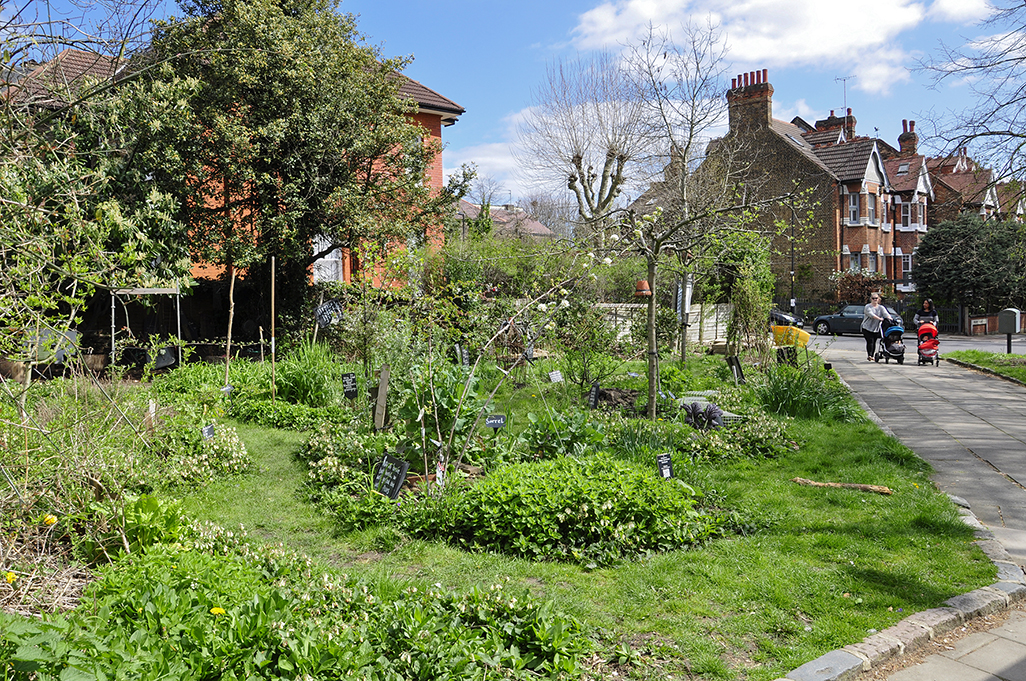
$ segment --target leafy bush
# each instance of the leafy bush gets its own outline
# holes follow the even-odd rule
[[[256,549],[233,538],[234,547],[227,545],[224,532],[194,538],[205,550],[158,545],[104,569],[101,580],[91,585],[80,609],[41,622],[0,613],[0,675],[4,678],[170,678],[333,679],[436,678],[440,669],[451,679],[534,679],[542,675],[580,677],[585,640],[577,622],[524,594],[513,599],[500,587],[461,595],[412,588],[380,598],[368,585],[347,577],[313,571],[307,561],[277,549]]]
[[[417,460],[423,461],[425,456],[432,457],[440,450],[440,445],[433,445],[430,440],[447,444],[451,437],[455,448],[461,449],[483,404],[477,397],[477,384],[466,367],[443,363],[414,365],[401,390],[397,414],[403,428],[403,443],[407,448],[411,462]]]
[[[203,437],[199,424],[187,416],[179,416],[172,419],[161,435],[160,449],[165,459],[166,478],[168,482],[196,486],[202,485],[216,477],[239,474],[248,470],[252,463],[246,448],[234,427],[214,423],[214,435],[210,438]]]
[[[539,459],[549,459],[557,457],[582,454],[588,447],[601,443],[605,437],[600,425],[590,422],[588,414],[578,410],[560,412],[550,411],[540,416],[533,413],[528,413],[529,425],[519,434],[519,441],[529,456]]]
[[[405,514],[406,528],[415,536],[434,539],[441,538],[463,549],[499,552],[528,558],[604,564],[652,552],[664,552],[693,545],[721,532],[723,517],[696,509],[695,491],[677,480],[664,480],[651,470],[602,455],[582,460],[566,458],[541,463],[520,464],[499,469],[473,486],[451,491],[439,498],[426,498]]]
[[[122,499],[92,503],[86,512],[69,518],[71,525],[81,533],[71,536],[77,551],[82,558],[91,563],[104,559],[108,562],[126,551],[135,553],[160,542],[175,542],[183,533],[186,525],[179,505],[175,502],[148,495],[128,496]]]
[[[787,364],[774,364],[768,368],[756,390],[766,408],[774,413],[799,418],[812,418],[823,417],[844,422],[856,422],[862,419],[861,413],[847,389],[832,375],[816,367],[811,369],[797,368]]]
[[[607,322],[603,313],[578,296],[565,299],[552,315],[556,345],[559,350],[559,365],[567,381],[580,386],[586,386],[610,376],[619,365],[619,361],[608,353],[616,345],[616,335],[612,326]]]
[[[757,409],[740,422],[727,422],[723,428],[712,431],[699,431],[684,423],[665,421],[630,420],[612,427],[610,438],[610,448],[631,457],[635,461],[654,464],[655,454],[662,452],[678,453],[691,461],[719,461],[746,458],[762,458],[776,456],[791,444],[787,438],[786,428],[782,420],[767,415]]]

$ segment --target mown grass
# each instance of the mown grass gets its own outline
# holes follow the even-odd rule
[[[985,368],[1002,375],[1026,382],[1026,355],[996,353],[977,350],[959,350],[945,353],[944,357],[955,359]]]
[[[315,558],[393,589],[408,584],[465,590],[508,578],[510,590],[553,600],[558,608],[579,618],[605,657],[617,658],[616,650],[632,652],[631,678],[751,679],[769,681],[828,651],[859,640],[915,612],[940,605],[947,598],[993,582],[994,566],[971,543],[974,537],[945,496],[931,486],[928,465],[871,424],[795,420],[790,432],[798,447],[775,459],[680,468],[681,474],[724,507],[738,511],[747,532],[694,550],[673,552],[602,569],[461,552],[441,543],[407,540],[393,530],[379,528],[336,537],[329,521],[297,498],[304,474],[292,458],[304,436],[244,425],[239,428],[261,472],[213,484],[185,501],[190,512],[228,527],[242,523],[261,539],[283,542]],[[537,367],[534,381],[523,389],[506,393],[495,409],[522,415],[545,396],[550,406],[577,401],[576,389],[541,382],[544,367]],[[895,492],[889,496],[854,491],[802,486],[790,481],[794,478],[885,485]]]

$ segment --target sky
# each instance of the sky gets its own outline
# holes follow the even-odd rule
[[[499,182],[512,202],[531,190],[517,171],[512,149],[517,145],[516,129],[551,63],[604,49],[618,51],[641,35],[650,23],[673,30],[688,20],[704,23],[711,18],[726,37],[730,75],[767,68],[773,89],[773,116],[789,122],[797,114],[810,123],[851,106],[859,135],[878,136],[896,147],[903,119],[916,120],[921,149],[928,146],[928,119],[946,111],[959,111],[971,103],[963,83],[934,84],[933,77],[917,68],[922,59],[939,56],[940,43],[955,47],[995,30],[979,24],[991,13],[986,0],[862,0],[856,4],[811,0],[532,0],[480,2],[465,0],[437,0],[431,3],[406,0],[343,0],[340,10],[358,15],[358,29],[387,56],[409,55],[415,58],[405,74],[461,105],[466,110],[457,123],[443,130],[443,163],[447,174],[464,163],[475,163],[479,173]]]

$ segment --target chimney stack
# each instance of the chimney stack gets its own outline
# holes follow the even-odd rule
[[[899,148],[899,156],[904,158],[918,155],[918,136],[915,132],[915,121],[902,120],[903,132],[898,138]]]
[[[772,118],[772,99],[773,89],[768,80],[768,68],[738,74],[736,78],[732,78],[730,90],[727,94],[730,126],[731,131],[736,131],[742,128],[759,128],[768,126]]]

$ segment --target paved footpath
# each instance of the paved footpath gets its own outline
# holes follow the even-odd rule
[[[976,534],[984,539],[992,533],[997,542],[981,542],[981,546],[999,566],[998,584],[949,601],[950,607],[928,611],[922,615],[943,616],[943,611],[957,610],[953,620],[937,626],[908,618],[907,632],[924,628],[932,635],[949,631],[970,615],[999,609],[1026,597],[1026,579],[1017,566],[1026,565],[1026,387],[941,361],[940,366],[918,366],[912,353],[911,364],[903,365],[867,362],[863,349],[849,349],[834,343],[823,350],[823,356],[877,417],[881,425],[933,466],[935,484],[943,491],[967,501],[973,513],[983,525]],[[954,649],[928,656],[923,663],[891,674],[888,681],[1026,681],[1026,619],[1015,611],[1004,626],[963,639]],[[880,655],[879,648],[912,633],[886,631],[858,645],[833,652],[786,675],[794,681],[834,681],[857,678],[861,669],[850,664],[852,655],[871,659]],[[903,650],[910,641],[906,640],[896,647]],[[883,652],[885,658],[901,651]]]

